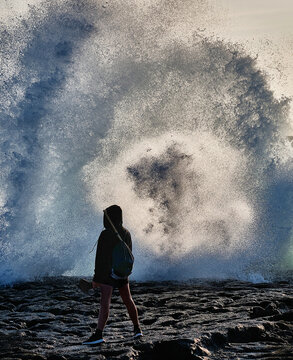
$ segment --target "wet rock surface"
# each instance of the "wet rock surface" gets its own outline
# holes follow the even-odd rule
[[[110,316],[104,335],[106,343],[98,346],[82,346],[81,342],[88,338],[97,323],[99,299],[99,292],[85,295],[77,288],[78,278],[61,277],[20,284],[0,289],[0,359],[15,359],[55,360],[78,359],[100,360],[111,359],[136,359],[141,360],[172,359],[293,359],[293,290],[289,282],[283,282],[267,284],[254,284],[237,281],[197,281],[185,283],[163,282],[131,283],[132,294],[137,306],[144,335],[142,339],[132,340],[132,323],[116,289],[113,293]]]

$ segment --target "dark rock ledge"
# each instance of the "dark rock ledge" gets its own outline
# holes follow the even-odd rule
[[[132,340],[132,325],[116,289],[112,297],[111,312],[105,332],[106,343],[96,347],[82,346],[81,342],[89,336],[91,331],[96,325],[98,313],[99,293],[92,295],[85,295],[76,287],[77,279],[61,277],[20,284],[0,289],[0,359],[45,360],[86,359],[90,360],[121,359],[155,360],[216,359],[293,359],[293,287],[287,282],[257,285],[238,281],[205,282],[199,281],[185,283],[163,282],[131,283],[134,300],[137,304],[144,335],[141,340]]]

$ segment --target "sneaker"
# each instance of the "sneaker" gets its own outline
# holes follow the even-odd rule
[[[105,340],[103,339],[101,330],[99,330],[97,329],[90,337],[89,339],[83,342],[83,345],[92,345],[99,344],[105,342]]]
[[[135,326],[134,329],[134,333],[133,337],[135,338],[142,337],[143,335],[140,327],[139,326]]]

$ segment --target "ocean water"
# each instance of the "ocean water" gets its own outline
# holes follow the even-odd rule
[[[289,127],[289,98],[275,98],[267,76],[243,47],[205,34],[201,28],[210,22],[206,1],[152,1],[148,2],[116,1],[107,2],[54,0],[31,6],[27,14],[1,24],[1,50],[0,182],[0,283],[8,283],[47,276],[70,275],[92,275],[95,252],[89,253],[102,229],[102,210],[115,202],[123,208],[124,224],[131,232],[134,246],[135,266],[132,278],[138,280],[155,280],[201,278],[235,278],[253,281],[268,281],[293,268],[293,167],[292,162],[293,148],[285,135]]]

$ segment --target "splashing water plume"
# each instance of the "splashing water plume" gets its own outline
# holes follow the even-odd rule
[[[195,248],[211,252],[229,252],[244,245],[246,239],[241,239],[243,231],[247,231],[247,226],[253,221],[252,208],[238,180],[245,170],[245,160],[240,152],[236,151],[226,144],[222,144],[209,134],[195,132],[191,135],[164,134],[159,137],[151,138],[139,143],[135,143],[121,154],[114,163],[104,167],[98,166],[96,161],[86,167],[86,171],[89,175],[94,201],[100,212],[102,204],[119,202],[122,206],[130,228],[134,229],[137,238],[143,240],[143,244],[149,248],[157,255],[166,255],[171,258],[183,257]],[[239,225],[235,230],[235,223]]]
[[[136,263],[133,278],[138,279],[183,279],[200,276],[211,277],[268,278],[278,271],[293,268],[292,244],[293,194],[292,148],[282,135],[288,127],[289,99],[275,99],[265,74],[257,67],[256,61],[237,45],[214,39],[198,29],[208,24],[214,10],[204,1],[186,1],[183,6],[179,1],[119,2],[100,4],[95,1],[78,1],[54,0],[31,8],[25,17],[11,23],[3,23],[1,37],[2,74],[0,211],[0,279],[2,283],[48,275],[73,274],[90,275],[93,270],[93,254],[87,255],[100,230],[102,209],[113,203],[119,204],[124,212],[124,222],[133,235]]]

